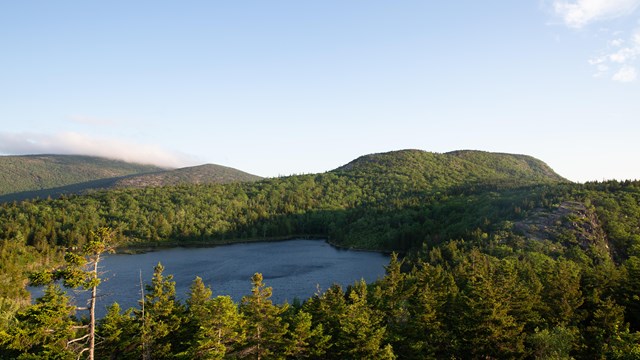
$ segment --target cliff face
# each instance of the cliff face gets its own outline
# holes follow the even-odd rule
[[[548,240],[559,242],[566,246],[578,245],[585,250],[592,248],[603,256],[610,256],[615,255],[615,250],[610,247],[606,235],[594,209],[581,202],[573,201],[566,201],[551,210],[543,209],[534,209],[522,220],[514,222],[514,231],[533,241]]]

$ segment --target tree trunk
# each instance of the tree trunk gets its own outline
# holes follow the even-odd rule
[[[89,360],[94,360],[95,342],[95,325],[96,323],[95,312],[97,296],[97,285],[92,286],[92,293],[90,303],[90,322],[89,333],[90,337],[89,352]],[[95,259],[93,265],[93,276],[94,280],[98,278],[98,264],[100,260],[100,255],[98,254]]]

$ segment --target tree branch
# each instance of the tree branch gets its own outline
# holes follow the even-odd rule
[[[71,340],[67,342],[67,346],[75,342],[81,341],[89,337],[89,334],[87,334],[83,336],[82,337]]]

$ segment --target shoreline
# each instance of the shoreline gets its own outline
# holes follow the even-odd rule
[[[349,247],[332,242],[330,238],[326,236],[316,235],[293,235],[289,236],[245,239],[239,240],[206,241],[164,242],[155,244],[149,243],[144,243],[137,245],[127,245],[120,247],[116,247],[115,254],[127,255],[133,255],[181,247],[184,248],[210,248],[238,244],[260,243],[269,242],[279,242],[295,240],[321,240],[334,247],[341,250],[359,251],[366,252],[375,252],[390,255],[393,251]]]

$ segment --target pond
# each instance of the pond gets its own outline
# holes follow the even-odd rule
[[[174,275],[177,297],[184,300],[195,277],[200,276],[206,285],[212,288],[214,295],[230,295],[234,301],[239,302],[243,295],[251,294],[251,276],[258,271],[263,274],[265,284],[273,288],[272,300],[276,303],[292,302],[294,298],[304,300],[314,295],[318,290],[323,291],[335,283],[346,286],[362,279],[370,283],[384,275],[384,267],[389,261],[389,256],[381,253],[339,249],[322,240],[299,240],[271,242],[245,243],[206,248],[173,248],[133,255],[123,254],[107,255],[100,264],[103,281],[99,288],[100,297],[97,310],[98,316],[104,316],[106,306],[117,301],[122,308],[137,307],[140,296],[140,275],[144,284],[150,284],[154,266],[161,262],[165,268],[164,275]],[[84,306],[83,301],[78,299],[77,304]]]

